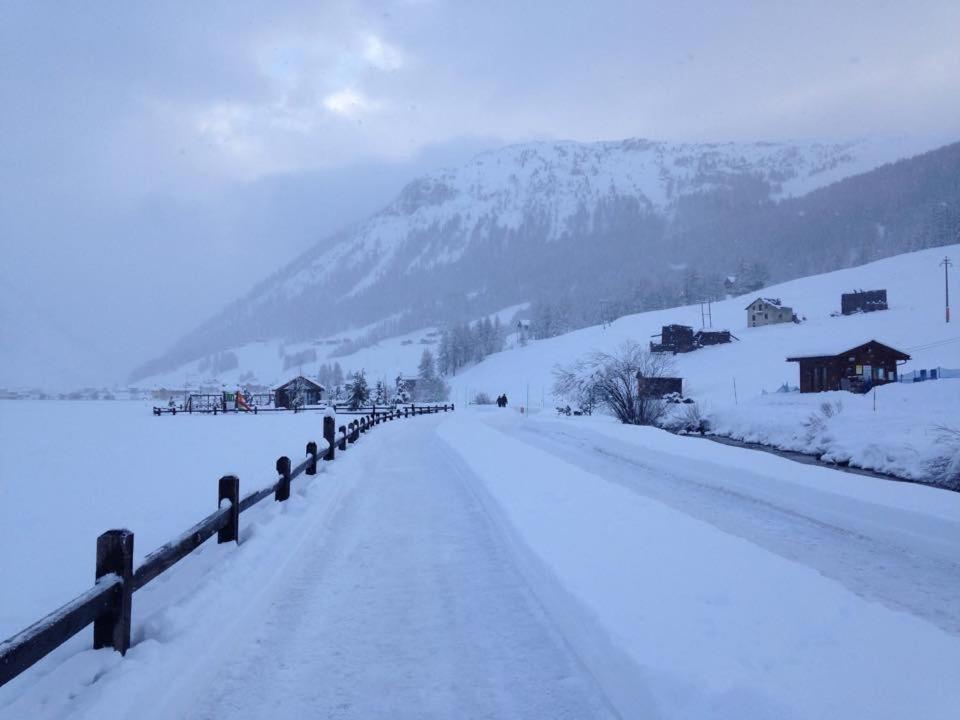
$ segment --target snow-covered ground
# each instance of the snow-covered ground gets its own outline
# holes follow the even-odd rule
[[[941,427],[951,427],[960,431],[960,378],[933,382],[892,384],[876,388],[867,395],[857,395],[841,391],[815,394],[777,393],[756,397],[737,405],[726,405],[710,414],[712,431],[732,438],[820,456],[826,461],[868,468],[909,479],[924,480],[930,477],[931,465],[944,455],[960,452],[960,448],[948,443]]]
[[[878,393],[877,412],[873,413],[873,399],[842,393],[823,395],[773,394],[782,384],[799,385],[798,364],[786,362],[786,356],[818,352],[824,345],[842,350],[873,338],[909,353],[912,357],[901,370],[960,367],[960,325],[944,323],[943,275],[938,263],[944,255],[960,256],[960,244],[902,255],[859,267],[791,281],[745,296],[712,304],[713,327],[729,329],[740,340],[676,356],[676,374],[683,378],[684,394],[695,399],[702,413],[712,420],[717,431],[810,452],[826,452],[829,458],[914,478],[923,477],[925,461],[937,452],[935,424],[943,423],[960,428],[959,378],[884,388]],[[677,323],[700,327],[700,306],[690,306],[621,317],[608,327],[594,326],[499,353],[451,378],[455,400],[465,402],[481,390],[494,397],[504,391],[512,403],[550,410],[556,401],[551,394],[554,366],[569,364],[591,350],[613,351],[626,340],[645,344],[666,324]],[[758,296],[779,298],[807,321],[748,329],[745,307]],[[835,317],[843,291],[884,288],[888,291],[889,311]],[[827,424],[825,432],[807,438],[803,422],[825,401],[841,400],[845,410]]]
[[[936,425],[960,427],[960,378],[880,389],[875,413],[872,394],[866,398],[844,393],[830,395],[773,394],[784,384],[795,387],[799,381],[798,364],[785,362],[789,354],[808,354],[829,346],[835,352],[874,338],[909,353],[913,358],[900,371],[940,368],[960,369],[960,325],[944,323],[942,273],[938,263],[944,255],[960,256],[960,244],[911,253],[836,272],[791,281],[748,295],[712,304],[713,327],[730,329],[739,341],[676,356],[676,373],[684,379],[684,393],[694,399],[717,433],[792,450],[825,455],[826,459],[920,480],[929,476],[930,461],[944,451]],[[645,344],[666,324],[677,323],[700,327],[701,307],[690,306],[621,317],[608,327],[594,326],[519,347],[512,337],[507,349],[449,379],[456,403],[468,403],[480,391],[493,397],[505,392],[513,404],[549,409],[560,401],[552,396],[553,370],[557,364],[568,364],[591,350],[613,351],[626,340]],[[437,330],[427,329],[387,339],[336,360],[347,370],[365,368],[368,378],[390,382],[399,374],[413,373],[424,347],[437,351]],[[237,349],[241,367],[211,381],[234,386],[243,373],[253,371],[262,382],[277,383],[295,371],[282,371],[282,354],[276,342],[266,342]],[[758,296],[780,298],[806,321],[748,329],[745,306]],[[889,311],[835,318],[843,291],[882,288],[888,290]],[[843,411],[813,432],[805,424],[823,402],[842,403]],[[326,339],[311,345],[287,346],[287,354],[315,346],[319,359],[302,367],[305,373],[314,374],[320,363],[334,361],[325,355]],[[154,384],[179,387],[189,371],[195,383],[202,377],[196,370],[184,369],[153,380]],[[522,305],[499,312],[502,323],[508,322]]]
[[[322,438],[322,413],[199,416],[195,415],[153,417],[150,402],[7,401],[0,404],[0,578],[0,636],[7,637],[92,584],[96,537],[107,529],[124,527],[135,531],[135,556],[138,560],[217,508],[217,479],[226,474],[238,475],[242,494],[269,485],[276,480],[275,460],[285,454],[296,462],[303,458],[307,441]]]
[[[363,369],[371,382],[382,380],[391,386],[398,375],[415,375],[424,349],[437,354],[440,338],[439,328],[427,327],[401,335],[382,339],[343,356],[333,355],[343,343],[361,341],[375,326],[366,326],[352,332],[308,342],[285,344],[274,340],[251,343],[229,350],[237,356],[239,366],[235,369],[214,374],[202,370],[202,362],[191,363],[176,370],[148,378],[137,383],[141,387],[181,389],[186,383],[193,387],[200,385],[234,387],[247,384],[246,378],[252,374],[254,382],[273,387],[278,386],[301,371],[308,377],[316,377],[320,365],[338,362],[345,373]],[[528,302],[503,309],[489,316],[491,320],[498,318],[503,325],[509,323],[516,313],[530,307]],[[284,355],[293,356],[312,349],[316,354],[316,359],[284,369]]]
[[[124,659],[111,650],[91,651],[89,629],[0,691],[0,718],[379,717],[483,717],[954,718],[960,695],[954,669],[960,664],[960,495],[928,487],[879,481],[600,418],[563,418],[491,408],[462,408],[452,414],[421,417],[381,426],[316,476],[297,480],[289,503],[266,502],[242,516],[240,546],[209,544],[134,596],[134,646]],[[237,471],[244,491],[271,481],[275,456],[293,455],[318,433],[320,414],[154,418],[138,403],[22,403],[13,435],[8,411],[3,410],[2,477],[28,477],[24,468],[48,463],[34,481],[3,485],[0,555],[4,583],[0,602],[6,631],[17,630],[92,581],[94,537],[105,528],[121,524],[136,531],[138,557],[213,508],[217,476]],[[62,471],[50,467],[53,458],[70,461]]]

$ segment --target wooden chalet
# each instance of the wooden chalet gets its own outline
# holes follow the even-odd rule
[[[321,404],[325,387],[301,375],[274,389],[274,407],[279,408],[292,408],[296,406],[307,406]]]
[[[887,291],[883,289],[867,291],[861,290],[850,293],[843,293],[841,297],[841,314],[846,315],[884,310],[888,310],[887,297]]]
[[[897,365],[910,359],[908,354],[874,340],[870,341],[835,354],[816,354],[788,357],[786,361],[799,363],[801,393],[844,390],[856,393],[866,393],[874,386],[897,381]]]

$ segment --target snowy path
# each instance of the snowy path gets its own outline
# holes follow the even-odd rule
[[[888,536],[886,527],[873,528],[848,521],[854,518],[837,515],[835,495],[792,504],[789,497],[772,498],[743,484],[735,485],[730,482],[731,469],[718,462],[705,464],[675,453],[661,452],[561,422],[516,423],[509,417],[507,425],[517,439],[644,496],[655,499],[687,515],[702,520],[727,533],[735,535],[791,561],[801,563],[838,582],[860,596],[918,616],[951,633],[960,635],[960,605],[956,601],[960,587],[960,540],[957,523],[953,523],[954,551],[933,554],[911,544],[909,538]],[[871,508],[860,504],[865,515]],[[698,442],[691,438],[680,442]]]
[[[219,653],[219,660],[185,686],[175,686],[157,707],[156,717],[210,718],[317,717],[331,718],[470,717],[588,718],[613,716],[594,682],[567,649],[515,567],[509,551],[474,496],[438,452],[431,418],[380,427],[358,451],[360,481],[323,528],[317,528],[296,551],[299,559],[251,613],[260,615],[256,634]]]

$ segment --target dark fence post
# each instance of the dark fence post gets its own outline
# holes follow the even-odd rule
[[[126,652],[130,645],[131,614],[133,585],[133,532],[123,529],[106,531],[97,538],[96,563],[96,580],[113,573],[122,579],[122,583],[112,599],[110,608],[94,621],[94,649],[112,647],[122,654]]]
[[[405,407],[404,410],[404,418],[408,418],[409,416],[409,407]]]
[[[234,541],[238,543],[239,539],[238,531],[240,506],[239,505],[239,479],[234,475],[220,477],[218,491],[218,507],[222,506],[223,500],[228,499],[231,504],[230,520],[226,526],[218,531],[218,544]]]
[[[335,422],[335,418],[330,416],[325,416],[323,423],[323,431],[324,439],[329,443],[329,448],[324,456],[324,460],[329,461],[334,460],[335,456],[336,431]]]
[[[345,451],[347,446],[347,430],[346,426],[342,425],[339,427],[339,431],[343,436],[339,442],[339,451]]]
[[[348,426],[349,428],[348,443],[353,444],[356,440],[356,428],[355,421],[351,421]]]
[[[289,499],[290,493],[290,485],[291,461],[287,456],[281,456],[276,463],[276,469],[280,476],[276,486],[275,497],[275,501],[285,501]]]
[[[309,441],[306,446],[306,454],[311,455],[311,461],[305,469],[305,475],[315,475],[316,473],[318,449],[317,444],[313,441]]]

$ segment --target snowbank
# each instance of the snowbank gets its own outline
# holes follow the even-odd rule
[[[819,456],[825,461],[852,465],[915,480],[930,480],[932,463],[945,455],[960,451],[945,444],[939,426],[951,426],[960,431],[960,380],[947,379],[920,383],[893,384],[876,388],[866,395],[837,392],[811,394],[775,393],[752,398],[738,405],[724,405],[709,414],[712,432],[736,439]]]

